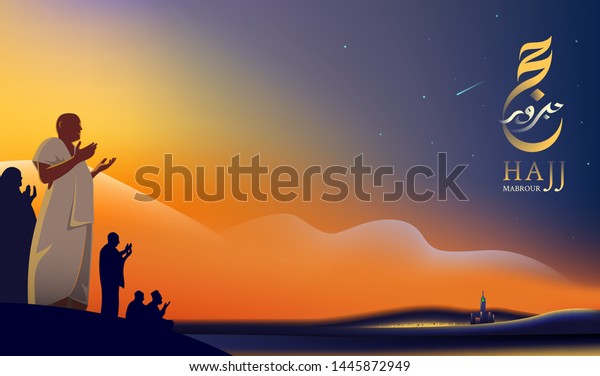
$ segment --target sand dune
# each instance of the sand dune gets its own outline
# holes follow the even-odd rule
[[[485,289],[489,308],[500,307],[534,313],[573,307],[592,308],[590,304],[600,298],[595,290],[572,285],[551,268],[533,259],[514,253],[496,250],[448,252],[432,248],[416,228],[406,222],[391,220],[374,221],[337,233],[324,233],[297,217],[283,214],[259,218],[218,233],[160,202],[133,201],[134,189],[102,173],[95,180],[95,201],[94,250],[90,310],[99,310],[98,253],[110,231],[119,232],[122,242],[134,242],[134,253],[126,265],[126,288],[121,294],[121,313],[137,288],[149,293],[158,288],[166,299],[172,301],[168,317],[204,320],[309,319],[338,317],[413,307],[444,307],[477,310],[481,290]],[[0,162],[0,171],[11,164],[23,170],[25,184],[35,184],[42,188],[33,165],[28,161]],[[35,205],[42,203],[43,188]]]

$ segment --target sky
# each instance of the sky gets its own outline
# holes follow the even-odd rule
[[[4,134],[0,156],[3,161],[30,159],[43,139],[54,136],[55,119],[63,112],[75,112],[82,118],[82,141],[100,144],[91,166],[108,156],[119,158],[107,174],[143,192],[147,189],[135,181],[135,171],[146,165],[162,166],[164,153],[171,153],[177,165],[207,167],[207,187],[213,186],[215,166],[226,165],[237,154],[246,165],[256,153],[267,166],[290,165],[302,172],[309,165],[348,165],[359,153],[372,166],[393,165],[400,180],[412,165],[427,165],[435,169],[437,152],[448,152],[448,165],[468,164],[457,181],[470,201],[447,200],[416,203],[404,198],[396,202],[361,202],[353,197],[339,203],[313,202],[238,202],[229,197],[221,202],[183,201],[182,181],[175,181],[175,200],[166,204],[218,232],[269,214],[290,213],[326,232],[335,232],[378,219],[398,219],[414,225],[435,248],[453,251],[500,249],[525,255],[545,263],[576,283],[592,287],[600,284],[598,169],[600,161],[595,149],[598,132],[595,105],[598,83],[598,27],[593,6],[584,2],[533,1],[525,4],[497,2],[361,1],[250,1],[52,1],[7,1],[0,6],[0,43],[4,52],[0,67],[0,94],[3,103],[0,120]],[[535,154],[521,152],[508,143],[499,124],[505,99],[515,86],[521,45],[551,37],[552,65],[541,86],[549,100],[562,103],[563,132],[551,149]],[[537,160],[543,175],[548,161],[566,161],[566,183],[562,192],[536,193],[502,193],[504,161],[518,160],[526,167]],[[434,179],[421,180],[418,187],[434,189]]]

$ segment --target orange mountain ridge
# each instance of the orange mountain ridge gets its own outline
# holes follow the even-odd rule
[[[383,220],[366,223],[338,233],[323,233],[295,216],[282,214],[258,218],[218,233],[158,201],[142,202],[133,199],[136,190],[102,173],[95,178],[95,216],[89,310],[100,310],[100,288],[97,256],[110,231],[118,232],[123,244],[133,242],[133,254],[125,266],[125,288],[121,293],[120,312],[123,316],[127,305],[137,289],[144,291],[148,301],[150,292],[158,288],[166,301],[172,301],[167,313],[167,318],[197,320],[259,320],[331,318],[373,312],[419,307],[442,307],[477,310],[481,290],[485,290],[489,309],[496,307],[535,313],[568,308],[599,308],[591,303],[600,301],[600,292],[591,288],[572,284],[551,268],[531,258],[515,253],[493,250],[450,252],[433,249],[413,225],[397,220]],[[12,165],[23,172],[23,185],[36,184],[40,193],[33,206],[38,212],[45,190],[31,161],[0,162],[0,172]]]

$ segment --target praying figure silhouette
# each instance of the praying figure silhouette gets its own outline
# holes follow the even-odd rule
[[[126,311],[126,319],[131,320],[138,323],[143,322],[145,318],[144,313],[145,315],[144,294],[142,291],[138,290],[134,294],[134,300],[130,302]]]
[[[120,244],[119,234],[112,232],[108,236],[108,243],[100,250],[100,279],[102,291],[102,296],[101,313],[110,316],[118,316],[119,300],[119,287],[124,288],[125,284],[124,279],[124,269],[125,261],[132,255],[132,243],[127,244],[123,251],[118,251],[116,247]]]
[[[163,304],[162,309],[158,306],[164,302],[162,296],[158,290],[154,290],[151,294],[152,299],[151,302],[146,305],[146,311],[148,323],[151,326],[170,330],[174,327],[174,323],[172,320],[168,320],[164,319],[164,316],[169,305],[170,305],[170,301]]]
[[[27,281],[29,258],[29,251],[36,222],[35,213],[31,205],[37,194],[36,186],[28,186],[21,193],[22,175],[20,170],[14,167],[8,167],[3,172],[0,178],[0,288],[0,302],[27,303]]]

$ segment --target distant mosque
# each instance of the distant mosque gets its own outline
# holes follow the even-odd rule
[[[495,323],[495,318],[493,313],[486,310],[486,299],[484,295],[484,291],[482,291],[480,306],[480,312],[475,312],[470,314],[470,324],[472,325],[476,324],[491,323]]]

